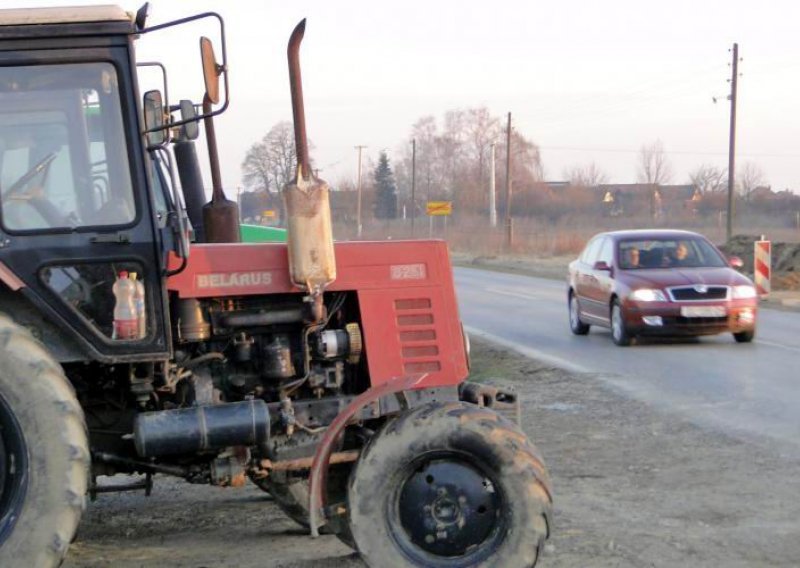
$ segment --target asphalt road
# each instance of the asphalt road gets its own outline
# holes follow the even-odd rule
[[[631,396],[672,412],[677,412],[697,423],[748,439],[758,438],[777,444],[782,452],[800,457],[800,312],[760,309],[756,339],[752,344],[737,344],[730,334],[683,340],[646,340],[626,348],[614,346],[608,330],[593,326],[588,336],[572,336],[568,326],[565,282],[468,268],[455,268],[455,276],[461,316],[470,333],[485,336],[517,351],[572,371],[593,374]]]

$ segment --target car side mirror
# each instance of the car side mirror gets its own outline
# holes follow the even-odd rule
[[[594,265],[594,270],[611,272],[611,266],[605,261],[599,260],[601,261],[596,261]]]
[[[741,258],[736,256],[733,256],[729,258],[729,265],[733,268],[739,270],[743,268],[744,267],[744,263],[742,259]]]
[[[166,140],[166,130],[162,128],[164,125],[164,113],[162,96],[160,91],[156,90],[152,90],[144,93],[143,102],[145,127],[148,147],[153,148],[163,145]]]

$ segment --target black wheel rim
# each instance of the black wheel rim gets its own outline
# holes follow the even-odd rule
[[[6,540],[11,533],[21,511],[28,483],[28,460],[25,442],[21,429],[8,404],[0,394],[0,546]]]
[[[389,523],[401,549],[414,559],[441,560],[433,564],[448,564],[448,560],[458,560],[459,565],[466,560],[477,562],[484,556],[490,556],[504,537],[506,522],[504,513],[506,501],[494,474],[476,463],[467,455],[448,453],[428,456],[414,462],[406,471],[395,493],[395,514],[389,515]]]

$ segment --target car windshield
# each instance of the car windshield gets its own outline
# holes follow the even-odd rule
[[[649,269],[682,267],[686,268],[709,267],[724,267],[728,264],[709,242],[702,238],[681,238],[622,240],[618,245],[617,255],[619,267],[623,269]]]

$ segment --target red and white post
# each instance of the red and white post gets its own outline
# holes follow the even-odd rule
[[[761,240],[754,242],[754,280],[757,292],[762,297],[766,297],[770,292],[771,270],[771,242],[762,235]]]

